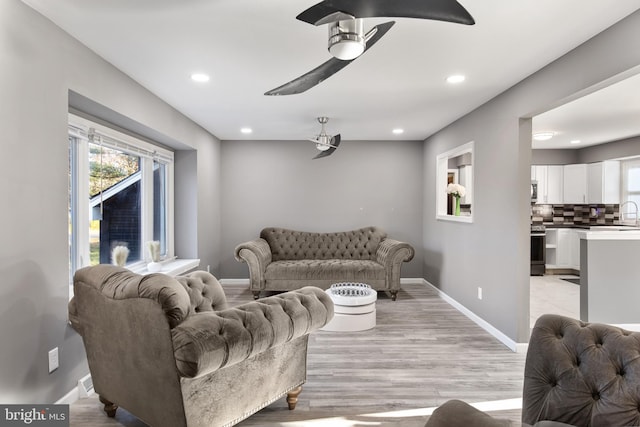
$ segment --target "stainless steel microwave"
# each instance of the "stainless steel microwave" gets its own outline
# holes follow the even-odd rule
[[[531,203],[536,203],[538,199],[538,182],[534,180],[532,180],[531,183]]]

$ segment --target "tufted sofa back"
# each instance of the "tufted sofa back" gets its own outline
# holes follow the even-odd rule
[[[602,426],[640,426],[640,333],[627,331],[613,326],[584,322],[556,315],[544,315],[538,319],[532,333],[526,359],[523,398],[522,421],[531,425],[541,420],[553,420],[577,426],[593,427]]]
[[[273,261],[311,259],[339,259],[376,260],[376,252],[380,243],[386,238],[386,233],[377,227],[368,227],[352,231],[328,233],[320,233],[304,232],[272,227],[263,229],[260,234],[261,238],[267,241],[270,247]]]
[[[185,276],[175,278],[162,274],[139,275],[124,268],[104,264],[79,269],[74,276],[74,290],[78,293],[77,287],[87,285],[96,289],[106,297],[116,300],[135,298],[147,298],[157,301],[161,306],[171,328],[177,327],[189,314],[205,311],[223,310],[228,307],[223,290],[215,277],[205,271],[197,271]],[[73,298],[69,305],[70,322],[78,330],[82,330],[76,315],[75,302]]]

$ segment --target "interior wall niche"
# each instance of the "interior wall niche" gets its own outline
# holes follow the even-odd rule
[[[436,178],[436,218],[442,220],[473,223],[472,209],[473,201],[473,162],[474,142],[472,141],[454,149],[441,154],[437,157]],[[456,215],[454,210],[455,198],[447,193],[447,187],[450,183],[461,184],[465,190],[465,195],[460,198],[460,215]]]

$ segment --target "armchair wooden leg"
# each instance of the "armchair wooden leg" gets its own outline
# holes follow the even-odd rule
[[[396,301],[398,292],[397,290],[393,291],[390,291],[392,301]]]
[[[288,404],[289,410],[294,410],[298,401],[298,397],[302,390],[302,386],[300,386],[287,393],[287,397],[286,400]]]
[[[112,418],[115,417],[118,406],[101,396],[99,396],[99,398],[100,402],[104,404],[104,411],[106,412],[107,416]]]
[[[258,300],[260,296],[260,291],[252,291],[254,300]]]

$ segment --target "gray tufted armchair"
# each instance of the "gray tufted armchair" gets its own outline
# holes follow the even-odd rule
[[[522,425],[553,426],[606,427],[640,426],[640,333],[627,331],[610,325],[585,322],[557,315],[544,315],[538,319],[531,335],[525,366],[523,394]],[[492,427],[513,425],[507,421],[492,418],[461,401],[449,401],[436,410],[427,423],[428,427],[450,427],[475,426]]]
[[[290,409],[294,408],[306,376],[306,361],[308,334],[326,324],[333,316],[333,305],[329,297],[317,288],[309,287],[228,309],[223,289],[213,275],[200,271],[176,279],[162,274],[141,276],[122,268],[109,265],[99,265],[78,270],[74,277],[74,296],[69,305],[69,317],[71,324],[82,336],[95,389],[109,416],[114,416],[119,405],[153,427],[197,427],[232,426],[286,394]]]

